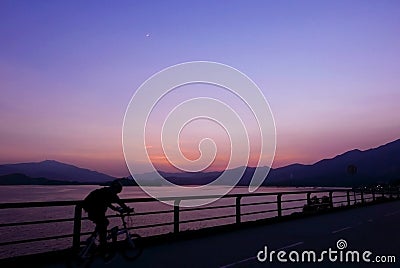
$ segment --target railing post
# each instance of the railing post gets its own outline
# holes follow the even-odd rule
[[[174,202],[174,232],[175,234],[179,233],[179,223],[180,219],[179,218],[179,209],[180,211],[179,205],[181,200],[180,199],[176,199]]]
[[[240,224],[241,222],[241,202],[240,202],[242,197],[241,196],[237,196],[236,199],[236,224]]]
[[[354,203],[356,206],[357,202],[357,195],[355,190],[353,190],[354,196]]]
[[[375,193],[373,189],[372,191],[372,195],[374,203],[376,199],[375,198]]]
[[[363,190],[361,190],[360,194],[361,192],[361,203],[364,204],[364,199]]]
[[[332,210],[333,207],[333,192],[331,191],[329,191],[329,205]]]
[[[307,205],[310,205],[311,203],[311,192],[308,192],[307,195]]]
[[[347,205],[350,206],[350,192],[351,191],[347,190]]]
[[[73,246],[72,244],[73,250],[78,250],[80,247],[80,240],[81,228],[82,212],[82,208],[81,204],[78,203],[75,207],[74,213],[74,217],[73,236]]]
[[[278,194],[277,195],[277,205],[278,217],[280,218],[282,215],[282,203],[281,205],[282,198],[282,194],[280,193]]]

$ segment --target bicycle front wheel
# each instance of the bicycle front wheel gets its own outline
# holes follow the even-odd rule
[[[141,243],[141,239],[140,235],[136,234],[129,234],[127,238],[125,239],[123,247],[121,253],[123,257],[129,260],[133,260],[137,258],[142,254],[143,248]]]

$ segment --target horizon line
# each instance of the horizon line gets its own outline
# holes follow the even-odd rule
[[[379,148],[390,144],[396,142],[400,140],[399,138],[389,142],[373,147],[363,150],[356,148],[346,151],[329,158],[324,158],[310,164],[304,164],[296,162],[289,164],[276,167],[260,166],[253,166],[251,165],[234,167],[230,169],[212,170],[208,171],[190,172],[185,171],[177,172],[166,171],[161,169],[155,169],[159,172],[170,173],[200,173],[202,172],[206,173],[217,172],[221,172],[238,168],[242,167],[251,168],[264,168],[277,169],[284,168],[289,166],[298,165],[307,166],[311,166],[325,160],[329,160],[333,159],[337,157],[353,151],[358,151],[363,152]],[[118,178],[124,178],[132,176],[130,173],[126,176],[114,176],[104,172],[100,172],[89,168],[82,167],[72,163],[68,163],[63,161],[59,161],[54,159],[46,159],[41,161],[23,162],[8,163],[0,164],[0,166],[3,165],[29,164],[36,163],[42,163],[47,161],[51,161],[67,165],[74,166],[74,167],[88,170],[106,175],[111,177]],[[155,171],[147,171],[149,172],[135,173],[137,175],[151,173]]]

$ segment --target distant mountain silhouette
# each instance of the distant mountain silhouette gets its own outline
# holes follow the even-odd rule
[[[266,185],[285,185],[308,186],[354,186],[367,185],[375,183],[386,183],[400,178],[400,139],[394,141],[376,148],[363,151],[357,150],[352,150],[337,156],[331,159],[324,159],[312,165],[304,165],[296,164],[271,170],[266,181]],[[357,166],[357,173],[352,175],[347,172],[347,168],[350,164]]]
[[[87,169],[82,168],[52,160],[45,160],[47,161],[26,163],[10,164],[0,165],[0,176],[3,175],[15,174],[16,173],[23,174],[29,177],[34,178],[44,178],[52,180],[67,181],[71,182],[92,183],[102,183],[116,179],[114,177],[101,173]]]
[[[385,183],[400,179],[400,139],[376,148],[363,151],[357,150],[352,150],[337,156],[331,159],[325,159],[311,165],[294,164],[276,169],[271,169],[266,179],[263,184],[265,186],[338,186],[353,186],[368,185],[378,183]],[[222,172],[173,173],[163,172],[158,172],[169,181],[181,185],[187,185],[206,184],[211,182],[220,176]],[[250,184],[255,167],[246,167],[244,174],[239,181],[238,185],[245,186]],[[226,181],[221,184],[230,184],[238,176],[240,168],[235,169],[227,170],[228,175],[232,178],[231,182]],[[348,165],[355,165],[357,168],[357,173],[352,175],[347,172]],[[150,180],[154,177],[154,173],[146,173],[145,176]]]
[[[271,170],[263,184],[265,186],[357,186],[396,181],[400,180],[400,139],[376,148],[363,151],[357,150],[352,150],[330,159],[325,159],[311,165],[295,164]],[[77,182],[81,184],[106,184],[116,178],[94,171],[51,160],[41,162],[0,165],[0,175],[9,175],[0,179],[0,184],[12,184],[13,177],[16,184],[48,184],[69,183],[73,184]],[[199,172],[191,173],[187,172],[173,173],[159,171],[159,174],[171,182],[180,185],[194,185],[207,184],[218,178],[223,172]],[[228,179],[220,183],[224,185],[232,184],[240,175],[240,171],[244,169],[244,174],[240,179],[238,185],[245,186],[250,184],[255,167],[242,167],[225,171]],[[139,175],[147,185],[161,186],[155,179],[155,173],[146,173]],[[347,172],[348,165],[356,165],[357,173],[352,175]],[[135,181],[125,180],[124,185],[136,185]],[[258,167],[264,169],[269,167]]]
[[[81,183],[75,182],[64,181],[56,180],[52,180],[44,178],[32,178],[27,176],[23,174],[16,173],[14,174],[4,175],[0,176],[0,185],[76,185]]]
[[[180,185],[187,185],[206,184],[210,183],[221,176],[223,172],[216,171],[214,172],[198,172],[188,173],[190,172],[182,173],[175,173],[159,172],[162,176],[172,183]],[[241,178],[237,185],[249,185],[255,170],[255,167],[239,167],[232,169],[224,171],[226,172],[223,179],[219,179],[218,184],[221,185],[230,185],[234,183],[239,176]],[[259,169],[268,169],[268,167],[259,167]],[[242,171],[243,173],[242,177],[241,175]],[[150,177],[150,173],[148,176]]]

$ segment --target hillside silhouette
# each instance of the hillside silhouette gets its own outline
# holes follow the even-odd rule
[[[310,165],[294,164],[279,168],[271,169],[263,184],[265,186],[332,186],[341,187],[366,185],[396,181],[400,180],[400,139],[375,148],[366,150],[352,150],[329,159],[325,159]],[[0,184],[49,184],[53,185],[62,184],[104,184],[115,179],[114,177],[101,173],[52,160],[47,160],[39,162],[0,165]],[[172,173],[159,171],[159,174],[171,182],[180,185],[202,185],[210,183],[221,175],[222,171],[188,173],[190,172]],[[238,185],[247,186],[250,182],[256,167],[246,167],[243,175],[239,181]],[[226,171],[232,181],[225,181],[220,184],[228,185],[238,177],[242,168],[236,168]],[[149,185],[160,186],[155,180],[155,173],[140,174]],[[348,172],[349,165],[357,166],[357,171],[354,175]],[[133,180],[132,183],[125,183],[129,185],[137,185]],[[267,169],[269,167],[257,167]]]
[[[363,151],[359,150],[352,150],[330,159],[324,159],[312,165],[306,165],[296,164],[271,170],[266,181],[266,185],[283,185],[310,186],[354,186],[367,185],[375,183],[386,183],[400,178],[400,139],[381,146]],[[354,164],[357,168],[357,173],[353,175],[347,172],[347,167]]]
[[[310,165],[294,164],[279,168],[271,169],[263,184],[265,186],[336,186],[336,187],[369,185],[379,183],[386,183],[400,179],[400,139],[375,148],[366,150],[352,150],[330,159],[325,159]],[[159,173],[171,182],[182,185],[187,185],[206,184],[216,179],[222,172],[173,173],[161,172]],[[242,186],[248,186],[256,168],[254,167],[246,167],[245,171],[238,184]],[[239,175],[239,168],[233,169],[227,171],[233,179]],[[348,165],[353,165],[357,167],[357,174],[348,174]],[[152,174],[149,173],[145,175],[151,180]],[[260,168],[268,168],[266,167],[257,167]]]
[[[67,181],[73,182],[88,183],[103,183],[109,181],[116,179],[115,178],[106,174],[101,173],[87,169],[78,167],[71,165],[52,160],[44,160],[46,161],[38,162],[24,163],[12,164],[0,165],[0,176],[3,175],[15,174],[16,173],[23,174],[29,177],[34,178],[44,178],[52,180]]]

